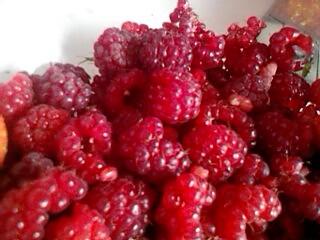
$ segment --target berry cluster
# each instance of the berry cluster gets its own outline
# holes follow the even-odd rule
[[[100,72],[91,78],[81,67],[63,63],[52,63],[42,75],[18,72],[0,86],[0,240],[206,240],[211,239],[230,240],[277,239],[282,240],[319,239],[320,210],[320,171],[318,155],[320,151],[320,79],[310,84],[296,72],[308,66],[312,58],[312,39],[294,28],[284,27],[272,35],[268,44],[259,42],[258,37],[266,24],[256,17],[250,17],[245,26],[231,24],[226,34],[220,36],[205,27],[185,0],[178,0],[177,6],[170,15],[170,21],[155,29],[142,24],[127,21],[119,28],[107,28],[94,43],[93,62]]]

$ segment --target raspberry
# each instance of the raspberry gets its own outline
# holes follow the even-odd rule
[[[170,31],[163,29],[152,29],[143,34],[141,41],[142,42],[141,47],[139,53],[139,59],[142,65],[146,70],[150,71],[163,68],[184,68],[188,69],[190,67],[192,59],[192,49],[188,37],[184,35],[177,32]]]
[[[50,155],[54,153],[54,146],[51,144],[57,131],[61,129],[67,121],[69,117],[69,115],[67,111],[60,109],[47,105],[42,104],[33,107],[21,118],[15,123],[13,128],[12,137],[14,142],[22,151],[26,153],[32,151],[36,151],[41,152],[47,155]]]
[[[270,38],[270,42],[269,46],[271,55],[273,60],[277,62],[281,71],[294,71],[301,70],[308,61],[309,63],[313,48],[312,38],[309,36],[303,34],[297,30],[291,27],[283,27],[280,31],[273,34]]]
[[[125,30],[121,30],[117,28],[107,28],[98,38],[94,45],[94,61],[95,65],[99,68],[99,72],[103,75],[107,76],[115,72],[119,72],[125,70],[136,67],[137,65],[137,53],[140,42],[136,38],[134,33]]]
[[[312,84],[310,88],[310,100],[318,106],[320,106],[320,79],[316,79],[318,80],[315,80]]]
[[[105,90],[103,91],[103,95],[101,100],[104,108],[108,114],[113,116],[121,113],[127,105],[132,104],[132,100],[133,100],[136,94],[135,93],[140,89],[141,89],[146,80],[143,71],[136,69],[134,69],[127,72],[124,72],[117,75],[107,83]]]
[[[58,133],[56,137],[56,141],[57,157],[59,162],[68,167],[74,168],[84,179],[90,183],[97,181],[107,181],[112,180],[116,177],[117,173],[116,169],[107,165],[102,158],[111,151],[111,124],[107,121],[106,117],[97,111],[92,110],[76,118],[70,120],[70,122],[63,127]]]
[[[150,29],[149,28],[146,24],[139,24],[134,22],[128,21],[127,21],[122,24],[121,29],[122,31],[126,31],[138,34],[141,34],[146,32]]]
[[[269,167],[267,163],[263,161],[262,157],[256,154],[247,154],[245,158],[243,166],[234,173],[234,174],[231,178],[232,182],[239,183],[248,184],[252,185],[269,176],[270,172],[270,171]]]
[[[226,184],[221,186],[217,190],[217,198],[215,202],[212,206],[212,220],[215,225],[217,238],[226,239],[247,239],[245,230],[247,224],[251,225],[256,224],[260,226],[267,222],[272,221],[281,213],[281,204],[276,194],[272,191],[261,185],[253,185],[255,186],[248,185]]]
[[[262,66],[268,62],[269,58],[269,51],[268,46],[262,43],[255,42],[247,48],[242,51],[237,51],[237,55],[233,54],[232,58],[226,58],[226,65],[228,69],[233,75],[242,76],[249,73],[252,74],[256,74],[260,72]]]
[[[0,100],[1,98],[0,107],[0,113],[5,119],[8,122],[18,117],[28,110],[33,104],[33,98],[34,94],[33,89],[33,85],[31,80],[26,74],[22,73],[15,73],[6,83],[0,83]]]
[[[177,239],[204,239],[204,230],[201,224],[201,215],[203,206],[210,206],[215,198],[215,191],[211,185],[206,180],[207,171],[201,168],[194,172],[188,173],[184,173],[166,184],[164,188],[160,203],[156,212],[156,222],[163,231],[161,231],[161,235],[166,237],[164,238],[170,240]]]
[[[50,240],[75,240],[80,239],[103,240],[111,240],[108,230],[104,223],[105,222],[102,216],[95,210],[90,209],[87,205],[76,203],[72,209],[72,213],[69,215],[60,217],[49,222],[45,230],[46,230],[45,239]]]
[[[152,75],[144,90],[144,98],[143,107],[145,112],[151,115],[159,118],[166,123],[172,124],[183,123],[195,118],[199,114],[201,100],[202,96],[200,86],[197,81],[193,76],[193,75],[187,72],[179,70],[162,69],[152,73]]]
[[[36,95],[39,102],[47,104],[54,106],[58,108],[62,108],[70,111],[74,111],[81,110],[88,106],[92,92],[90,85],[88,84],[89,78],[84,69],[68,64],[63,64],[55,63],[57,64],[52,64],[40,78],[34,78],[34,86]]]
[[[64,171],[58,168],[53,169],[41,178],[24,185],[21,188],[10,191],[0,200],[0,238],[4,240],[21,239],[29,240],[30,239],[42,239],[44,236],[44,227],[47,222],[49,217],[48,214],[50,213],[54,214],[62,211],[67,208],[70,202],[81,199],[86,194],[87,188],[86,184],[72,172],[68,171]]]
[[[148,117],[141,120],[120,135],[118,141],[119,153],[128,169],[145,177],[149,180],[158,183],[168,178],[176,175],[186,170],[189,166],[190,162],[185,152],[180,144],[163,138],[164,130],[162,123],[159,119],[152,117]]]
[[[231,176],[235,169],[241,167],[244,161],[244,158],[247,152],[247,148],[245,143],[234,131],[223,125],[205,125],[201,126],[197,126],[185,135],[183,141],[183,145],[189,153],[191,160],[209,170],[210,176],[210,180],[213,182],[224,180]]]
[[[274,156],[271,160],[271,170],[272,170],[274,174],[282,176],[302,175],[307,175],[303,172],[306,172],[306,169],[304,169],[304,165],[303,161],[300,157],[281,155],[277,155],[279,156]]]
[[[8,134],[4,118],[0,114],[0,169],[3,164],[7,153],[8,147]]]
[[[303,123],[287,117],[282,113],[278,111],[270,111],[262,114],[257,118],[256,123],[256,127],[258,135],[258,145],[261,150],[265,153],[269,155],[278,154],[297,155],[302,156],[309,156],[312,152],[312,140],[313,138],[312,127],[308,124]]]
[[[92,208],[97,210],[105,219],[105,223],[110,233],[110,237],[115,240],[138,239],[143,236],[146,227],[150,220],[149,214],[154,201],[154,194],[148,186],[144,182],[128,177],[122,177],[124,178],[119,178],[112,182],[105,183],[101,183],[91,188],[87,195],[83,201]]]
[[[201,110],[198,116],[195,121],[197,125],[211,125],[217,123],[224,124],[233,128],[246,143],[249,147],[253,147],[256,142],[256,132],[253,121],[247,114],[236,107],[230,106],[220,102],[215,104],[207,105],[202,106]]]
[[[272,105],[293,111],[298,111],[307,103],[309,96],[309,90],[310,86],[303,78],[296,74],[292,73],[280,73],[275,75],[272,81],[271,86],[269,93]]]

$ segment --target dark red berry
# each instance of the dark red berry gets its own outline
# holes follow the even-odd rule
[[[154,194],[148,186],[144,182],[128,177],[119,178],[112,182],[104,183],[99,184],[90,189],[84,200],[91,208],[95,209],[102,215],[105,220],[105,224],[110,232],[110,236],[112,240],[117,240],[138,239],[143,236],[146,227],[150,220],[150,213],[154,200]]]
[[[0,113],[8,122],[11,120],[16,118],[28,110],[32,106],[34,93],[32,87],[33,89],[33,85],[31,79],[27,75],[23,73],[16,73],[6,82],[0,84]]]
[[[277,62],[280,70],[285,71],[296,71],[302,69],[306,63],[310,61],[310,58],[312,54],[313,46],[312,37],[305,35],[297,30],[291,27],[283,27],[280,31],[273,34],[270,38],[270,42],[269,46],[271,55],[273,60]]]
[[[247,152],[247,147],[245,143],[234,131],[223,125],[204,125],[202,126],[197,126],[184,136],[183,145],[188,152],[191,159],[195,163],[200,165],[209,171],[210,175],[210,180],[213,182],[224,180],[231,176],[235,169],[241,167],[244,161],[244,158]]]
[[[49,222],[45,229],[46,232],[45,237],[46,240],[78,240],[82,239],[99,240],[112,240],[109,236],[109,232],[105,224],[104,218],[96,210],[90,209],[87,205],[76,203],[72,209],[72,213],[68,215],[59,217]]]
[[[68,167],[74,168],[85,180],[89,182],[113,180],[117,175],[116,169],[107,165],[104,161],[103,157],[109,153],[111,149],[111,136],[112,134],[111,125],[107,120],[105,116],[97,111],[89,111],[83,115],[70,120],[58,133],[56,137],[56,141],[57,157],[59,162]]]
[[[49,104],[58,108],[62,108],[71,111],[81,110],[88,106],[92,92],[91,88],[88,82],[89,81],[89,77],[85,71],[80,67],[75,66],[68,64],[52,64],[46,71],[43,75],[38,78],[34,78],[34,87],[37,99],[41,103]]]
[[[68,121],[69,117],[69,113],[62,109],[58,109],[52,106],[42,104],[33,107],[21,118],[15,123],[13,127],[12,138],[15,144],[24,152],[36,151],[43,153],[47,155],[52,155],[55,149],[52,142],[56,134],[64,125]]]
[[[120,135],[118,141],[118,145],[119,153],[123,160],[128,170],[136,173],[154,182],[158,183],[184,171],[189,167],[190,162],[186,153],[178,142],[169,140],[164,138],[164,129],[160,120],[153,117],[148,117],[141,120]]]
[[[142,107],[146,113],[159,118],[166,123],[172,124],[183,123],[195,118],[199,114],[201,100],[202,96],[201,92],[200,85],[193,76],[193,75],[185,71],[179,70],[162,69],[154,72],[148,82],[144,90],[144,101]]]

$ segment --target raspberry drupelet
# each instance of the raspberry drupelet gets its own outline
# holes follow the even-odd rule
[[[183,143],[184,148],[188,151],[190,157],[193,162],[200,165],[209,171],[209,180],[214,183],[225,180],[231,176],[235,169],[239,168],[243,165],[245,156],[247,152],[247,147],[245,142],[234,131],[223,125],[216,125],[210,125],[196,126],[184,136]]]
[[[143,182],[130,177],[121,177],[112,182],[104,183],[100,183],[90,189],[83,202],[88,205],[93,209],[95,209],[102,215],[104,219],[112,240],[116,240],[139,239],[144,235],[145,229],[150,220],[150,212],[154,202],[154,192]]]
[[[59,168],[53,168],[44,176],[38,179],[24,185],[20,188],[9,191],[0,201],[0,239],[5,240],[19,239],[23,240],[38,239],[43,239],[44,235],[44,227],[49,219],[49,214],[53,214],[61,212],[67,208],[71,202],[78,200],[84,197],[87,191],[87,186],[85,182],[79,178],[71,171],[65,171]]]
[[[76,169],[79,175],[90,183],[97,181],[109,181],[115,179],[117,176],[117,171],[114,167],[108,166],[104,161],[104,157],[111,151],[111,137],[112,133],[111,124],[103,114],[95,110],[90,110],[84,114],[70,120],[58,133],[55,140],[57,152],[57,158],[60,164],[62,164],[67,167]]]
[[[51,64],[44,74],[39,77],[33,79],[35,92],[37,100],[41,103],[48,104],[58,108],[62,108],[71,111],[76,111],[81,110],[88,106],[92,92],[91,86],[89,84],[89,76],[83,68],[69,64],[65,64],[55,63],[56,64]]]
[[[58,109],[49,105],[41,104],[33,107],[22,117],[13,125],[12,138],[14,142],[22,151],[26,153],[31,151],[35,151],[44,153],[45,155],[50,156],[54,153],[54,147],[52,143],[54,139],[55,135],[64,125],[68,121],[69,117],[69,113],[62,109]]]
[[[164,128],[160,120],[154,117],[148,117],[141,120],[121,134],[118,139],[118,148],[119,154],[123,160],[124,163],[129,171],[136,173],[155,183],[159,183],[185,171],[190,165],[190,161],[186,153],[178,141],[172,141],[164,138]]]

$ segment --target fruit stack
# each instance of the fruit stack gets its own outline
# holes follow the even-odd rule
[[[0,240],[196,240],[319,239],[320,207],[320,167],[318,155],[320,151],[320,78],[310,85],[296,72],[307,69],[312,60],[313,43],[310,37],[291,27],[285,27],[271,35],[269,45],[258,42],[257,38],[266,25],[263,21],[251,16],[244,27],[232,23],[225,35],[217,35],[206,27],[184,0],[179,0],[176,8],[170,15],[170,20],[155,30],[142,23],[124,22],[121,28],[107,28],[94,43],[94,62],[100,73],[91,77],[79,66],[63,63],[52,63],[42,75],[19,72],[0,85]]]

